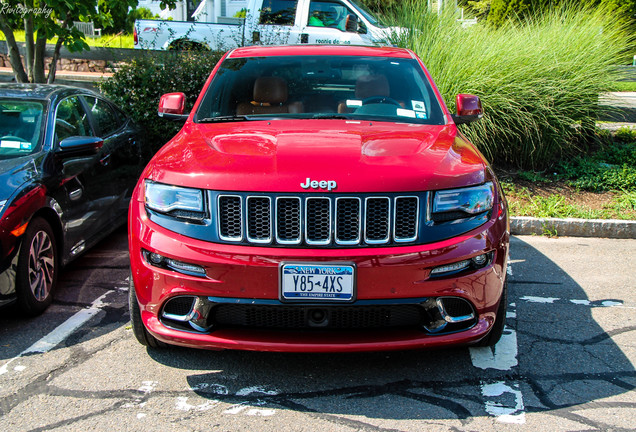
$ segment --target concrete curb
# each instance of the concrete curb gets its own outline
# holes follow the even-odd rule
[[[549,235],[579,237],[595,237],[619,239],[636,239],[636,221],[587,219],[565,218],[567,219],[549,218],[519,217],[510,217],[510,224],[511,234],[516,235]]]

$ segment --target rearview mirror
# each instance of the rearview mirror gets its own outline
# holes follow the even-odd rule
[[[356,33],[358,30],[358,18],[357,16],[353,14],[349,14],[346,18],[345,27],[345,31],[347,32],[351,32]]]
[[[456,97],[456,102],[457,114],[452,116],[455,123],[458,124],[463,124],[475,121],[483,117],[483,110],[481,102],[478,96],[467,94],[458,94]]]
[[[184,114],[185,106],[185,94],[180,92],[170,93],[161,96],[158,109],[158,113],[159,117],[175,120],[186,120],[189,114]]]

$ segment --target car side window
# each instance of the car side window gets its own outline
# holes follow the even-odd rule
[[[310,4],[308,26],[337,28],[345,32],[346,20],[348,15],[353,13],[352,11],[340,2],[331,0],[312,0]]]
[[[260,24],[291,25],[293,25],[295,21],[296,10],[297,6],[297,0],[264,0],[262,5],[260,19]]]
[[[120,117],[110,104],[103,100],[97,98],[84,96],[88,105],[97,128],[97,133],[102,137],[106,137],[117,131],[122,125]]]
[[[85,111],[78,96],[74,96],[62,100],[58,105],[55,123],[55,138],[56,142],[72,136],[94,136]]]

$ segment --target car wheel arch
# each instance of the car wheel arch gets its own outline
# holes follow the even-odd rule
[[[33,214],[29,223],[39,217],[47,221],[51,227],[55,236],[56,248],[58,252],[58,255],[61,259],[61,264],[64,265],[68,262],[67,256],[64,252],[65,250],[64,246],[65,244],[62,223],[58,214],[56,211],[49,207],[43,207]]]

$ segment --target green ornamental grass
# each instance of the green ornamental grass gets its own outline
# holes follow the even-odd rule
[[[564,158],[585,151],[584,143],[593,132],[599,109],[598,96],[614,88],[621,72],[614,67],[629,39],[624,30],[624,24],[599,9],[578,9],[568,7],[552,10],[523,23],[509,23],[499,28],[479,24],[466,28],[461,26],[452,12],[439,14],[428,11],[426,2],[405,0],[392,12],[391,23],[408,30],[394,34],[394,44],[414,50],[423,60],[452,112],[457,93],[473,93],[481,98],[486,113],[482,120],[461,128],[490,160],[497,164],[529,169],[545,168]]]

